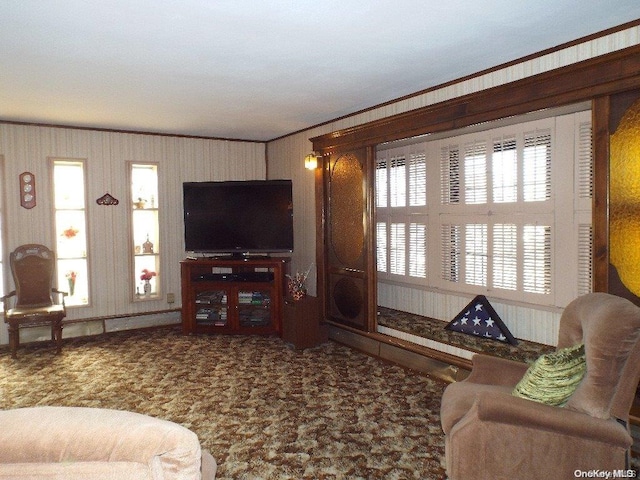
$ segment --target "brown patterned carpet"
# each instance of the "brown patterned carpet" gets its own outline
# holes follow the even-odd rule
[[[62,354],[57,357],[49,344],[21,347],[17,360],[12,360],[7,349],[0,349],[0,409],[39,405],[90,406],[130,410],[174,421],[196,431],[204,448],[210,449],[219,466],[217,479],[440,479],[445,477],[443,466],[444,441],[439,422],[439,408],[444,382],[383,362],[333,342],[299,353],[288,348],[279,338],[236,336],[184,336],[174,329],[123,332],[82,339],[65,339]]]

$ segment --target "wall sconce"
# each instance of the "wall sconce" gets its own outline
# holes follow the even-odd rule
[[[310,170],[314,170],[318,168],[318,158],[314,151],[305,156],[304,163],[305,161],[305,168]]]

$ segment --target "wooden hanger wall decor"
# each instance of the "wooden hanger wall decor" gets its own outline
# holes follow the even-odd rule
[[[109,193],[105,193],[104,195],[96,200],[97,205],[103,205],[107,206],[112,205],[117,205],[119,204],[119,200],[114,197],[110,194]]]

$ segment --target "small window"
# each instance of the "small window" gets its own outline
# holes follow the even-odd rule
[[[89,305],[89,292],[87,246],[87,233],[84,164],[84,160],[53,159],[53,170],[56,247],[58,288],[68,293],[65,302],[67,306]]]
[[[156,299],[160,296],[159,279],[160,256],[158,194],[158,165],[150,163],[146,164],[130,163],[131,191],[131,209],[132,253],[134,270],[133,275],[133,281],[136,299]]]

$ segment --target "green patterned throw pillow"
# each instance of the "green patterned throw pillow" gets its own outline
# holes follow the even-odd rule
[[[560,406],[564,405],[575,390],[586,372],[586,362],[584,344],[580,344],[575,346],[562,349],[555,352],[543,355],[536,360],[528,369],[513,391],[513,395],[549,405]]]

